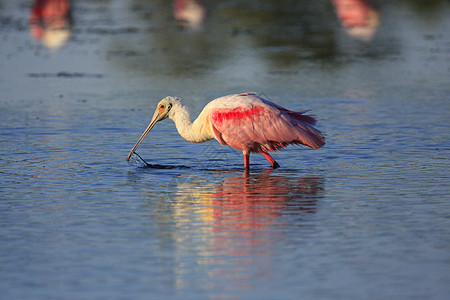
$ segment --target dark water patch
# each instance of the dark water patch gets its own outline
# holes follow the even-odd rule
[[[186,166],[179,166],[167,165],[155,164],[151,164],[144,160],[140,155],[135,152],[134,153],[130,158],[129,162],[130,164],[139,168],[161,169],[187,169],[190,167]]]
[[[298,75],[300,71],[294,70],[295,71],[283,70],[275,70],[273,71],[269,71],[268,74],[271,75],[287,76],[292,75]]]
[[[141,57],[145,55],[143,54],[145,53],[132,50],[117,50],[113,51],[108,51],[106,54],[106,59],[110,59],[112,57],[121,57],[125,58],[136,57]]]
[[[140,32],[140,29],[136,27],[128,27],[116,28],[102,27],[104,28],[98,27],[91,27],[86,30],[86,32],[90,34],[107,35],[113,35],[132,34],[136,34]]]
[[[105,76],[102,74],[89,73],[75,72],[70,72],[60,71],[62,72],[52,73],[28,73],[27,76],[31,78],[102,78]]]

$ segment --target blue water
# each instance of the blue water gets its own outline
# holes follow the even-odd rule
[[[435,1],[423,7],[404,1],[380,3],[381,25],[371,41],[358,41],[342,32],[330,2],[284,1],[277,6],[272,2],[208,1],[208,12],[201,28],[180,28],[172,17],[172,6],[165,1],[73,1],[72,14],[74,21],[70,39],[61,49],[49,49],[30,36],[27,23],[31,2],[10,0],[0,2],[0,294],[2,299],[210,299],[448,299],[450,276],[450,163],[450,81],[450,10],[447,1]],[[282,167],[273,171],[263,156],[251,155],[251,172],[244,173],[242,153],[213,141],[201,144],[189,144],[179,136],[171,119],[157,124],[136,152],[154,167],[147,167],[137,159],[128,164],[126,156],[150,120],[157,102],[168,94],[181,97],[194,116],[215,97],[252,90],[285,107],[297,110],[309,109],[320,119],[317,127],[325,133],[328,144],[318,150],[294,146],[273,155]]]

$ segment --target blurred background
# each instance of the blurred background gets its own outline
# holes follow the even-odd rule
[[[450,119],[450,6],[447,0],[280,0],[241,1],[233,0],[72,0],[0,0],[0,293],[2,299],[129,298],[197,299],[212,298],[310,299],[446,299],[450,293],[449,195]],[[157,101],[168,95],[181,97],[195,117],[210,100],[223,95],[253,91],[291,110],[311,109],[328,141],[319,151],[294,146],[273,155],[282,167],[273,171],[261,155],[251,155],[252,172],[244,174],[242,154],[215,141],[194,145],[180,138],[172,121],[160,122],[140,147],[138,153],[157,169],[125,162],[126,156],[150,120]]]

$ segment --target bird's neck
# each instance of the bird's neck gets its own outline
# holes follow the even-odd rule
[[[200,116],[192,122],[188,108],[181,104],[182,103],[177,103],[176,106],[172,110],[172,114],[168,116],[173,120],[180,135],[185,139],[190,142],[198,143],[206,141],[215,138],[210,133],[211,129],[208,127],[209,123]]]

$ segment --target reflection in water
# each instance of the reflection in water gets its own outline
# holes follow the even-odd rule
[[[201,0],[175,0],[173,10],[174,8],[174,18],[180,22],[181,26],[191,29],[195,30],[200,29],[206,14],[206,10],[203,5]]]
[[[335,7],[337,15],[346,32],[351,36],[358,39],[368,41],[373,37],[377,30],[380,20],[379,13],[372,4],[365,0],[332,0],[332,2]]]
[[[316,177],[289,177],[272,175],[271,169],[261,174],[250,175],[245,172],[241,175],[226,176],[222,177],[215,182],[197,175],[180,176],[176,178],[177,184],[177,191],[175,195],[176,210],[179,215],[184,215],[184,211],[190,209],[193,202],[204,206],[200,210],[203,217],[216,232],[234,231],[238,229],[240,234],[247,234],[257,230],[268,229],[272,224],[276,223],[276,219],[285,213],[300,214],[315,213],[315,205],[323,190],[323,179]]]
[[[245,289],[250,277],[270,277],[276,269],[273,265],[273,253],[277,252],[278,237],[282,236],[284,231],[300,233],[299,227],[305,228],[307,216],[316,212],[318,199],[323,197],[324,183],[322,178],[316,177],[293,177],[274,175],[270,169],[260,174],[243,174],[233,173],[220,175],[217,180],[198,175],[180,176],[176,178],[177,184],[173,207],[173,216],[177,226],[175,234],[177,242],[177,252],[181,254],[196,248],[199,252],[198,263],[209,265],[209,276],[233,282]],[[255,261],[261,266],[259,270],[254,269]],[[178,274],[182,274],[184,270],[174,270]],[[189,235],[195,237],[196,241],[190,240]],[[196,232],[192,234],[193,226]],[[249,264],[253,268],[246,268]],[[199,237],[203,240],[200,244]],[[289,217],[289,221],[283,220]]]
[[[316,195],[323,190],[322,183],[319,178],[293,178],[277,176],[272,176],[270,172],[266,172],[259,176],[225,177],[223,182],[219,185],[215,187],[215,191],[212,195],[214,210],[214,226],[217,231],[230,231],[239,230],[243,234],[251,233],[255,230],[266,229],[275,222],[279,216],[287,211],[295,211],[295,213],[315,213]]]
[[[154,1],[143,1],[147,11],[158,11],[157,17],[150,18],[151,14],[142,14],[127,1],[117,8],[110,5],[112,10],[130,13],[133,19],[139,20],[138,26],[128,34],[113,35],[113,42],[108,50],[108,60],[122,68],[137,70],[150,74],[163,74],[177,79],[196,78],[212,74],[219,77],[217,81],[239,80],[243,85],[254,85],[253,74],[285,75],[278,71],[286,69],[290,72],[301,72],[294,67],[296,63],[316,59],[328,61],[341,55],[340,49],[342,45],[346,51],[353,50],[353,43],[347,43],[347,39],[340,40],[335,32],[345,28],[347,32],[356,38],[369,41],[378,29],[379,14],[367,0],[281,1],[248,1],[244,4],[234,0],[223,5],[216,1],[186,0],[175,0],[172,2]],[[388,54],[394,50],[393,41],[388,41],[389,47],[359,47],[357,42],[355,50],[371,57]],[[180,24],[192,30],[172,30],[175,24]],[[133,34],[142,34],[138,44],[133,42]],[[101,33],[105,30],[92,30],[88,27],[88,32]],[[336,17],[332,3],[342,24],[336,22]],[[143,64],[133,60],[139,60],[145,57],[147,63]],[[172,5],[173,11],[160,8]],[[204,25],[207,14],[208,24]],[[162,19],[167,22],[161,26]]]
[[[42,40],[45,46],[52,49],[57,49],[64,45],[65,45],[71,34],[71,17],[69,0],[35,0],[32,7],[29,18],[30,28],[31,35],[38,40]]]

